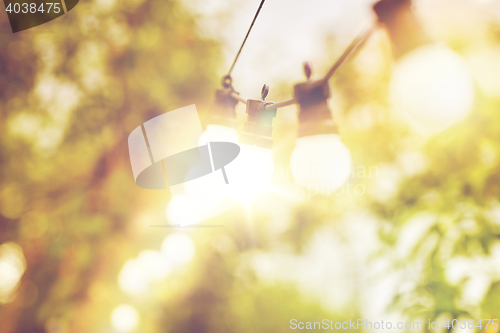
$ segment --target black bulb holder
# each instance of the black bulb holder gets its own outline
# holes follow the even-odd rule
[[[393,52],[395,59],[398,59],[407,53],[421,46],[432,42],[430,38],[426,35],[412,9],[412,4],[411,0],[382,0],[374,4],[373,9],[378,18],[379,23],[383,25],[386,29],[393,45]]]
[[[331,97],[329,84],[327,80],[309,80],[312,73],[310,65],[307,63],[304,64],[304,71],[308,80],[304,82],[294,85],[294,98],[299,106],[299,111],[298,116],[299,120],[298,137],[302,137],[307,136],[323,134],[339,134],[338,129],[334,121],[330,110],[327,103],[328,99]]]
[[[272,149],[273,142],[272,137],[272,123],[278,109],[266,109],[267,106],[275,103],[265,99],[269,91],[269,86],[264,85],[261,92],[262,98],[261,100],[248,99],[246,105],[247,120],[245,123],[244,128],[239,137],[241,143],[268,149]]]
[[[239,94],[231,87],[227,88],[217,89],[215,93],[215,100],[212,111],[209,118],[209,123],[211,124],[224,126],[237,129],[236,113],[235,108],[239,101],[232,96],[235,94]]]

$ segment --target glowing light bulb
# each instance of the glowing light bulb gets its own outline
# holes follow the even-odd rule
[[[267,187],[273,177],[274,171],[274,162],[271,154],[271,150],[245,144],[240,144],[240,155],[230,164],[226,168],[227,176],[233,197],[237,201],[248,202],[253,196]]]
[[[242,202],[247,203],[257,194],[267,188],[274,174],[274,162],[271,154],[271,150],[239,143],[241,149],[239,155],[232,162],[224,167],[228,183],[229,184],[225,184],[222,173],[216,175],[223,181],[216,182],[217,178],[201,178],[196,182],[191,181],[184,184],[184,192],[174,195],[167,206],[166,211],[167,220],[174,224],[184,226],[197,223],[211,217],[218,215],[221,210],[227,205],[227,198],[231,199],[234,204]]]
[[[430,44],[420,47],[404,55],[395,67],[390,85],[390,92],[392,101],[396,109],[402,112],[412,124],[422,131],[434,133],[444,129],[465,117],[471,109],[474,101],[474,87],[472,78],[460,56],[448,48],[438,44]]]
[[[203,177],[183,183],[182,192],[174,194],[166,209],[166,214],[168,221],[173,224],[184,226],[198,223],[207,219],[218,215],[228,210],[232,207],[232,201],[230,185],[226,184],[222,170],[219,170],[207,177]],[[235,160],[239,159],[238,155]]]
[[[238,133],[236,129],[230,127],[219,125],[209,124],[206,129],[200,137],[199,141],[199,145],[203,145],[209,142],[229,142],[238,143]]]
[[[330,194],[343,185],[350,175],[351,169],[351,158],[350,153],[346,146],[342,143],[338,134],[323,134],[301,137],[296,140],[296,146],[291,156],[290,166],[292,170],[292,174],[297,184],[302,187],[310,189],[314,189],[317,193]]]

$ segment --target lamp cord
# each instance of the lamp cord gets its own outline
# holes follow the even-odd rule
[[[366,32],[355,38],[347,48],[342,54],[336,61],[330,69],[325,75],[322,80],[324,82],[328,81],[331,77],[347,58],[360,48],[369,38],[376,28],[377,27],[372,27]],[[227,74],[222,78],[221,82],[224,87],[232,89],[232,81],[231,74],[253,27],[259,15],[265,1],[266,0],[262,0],[258,8],[249,28],[232,64]],[[280,107],[297,103],[294,99],[291,99],[278,103]],[[272,105],[267,105],[266,109],[273,107]],[[243,101],[243,98],[237,98],[238,100]],[[276,108],[278,105],[274,105]]]
[[[253,19],[245,37],[234,60],[226,76],[228,76],[229,77],[235,65],[244,46],[250,33],[259,14],[265,1],[266,0],[262,0]]]
[[[325,75],[322,80],[327,82],[331,77],[347,58],[355,51],[359,49],[368,39],[375,29],[375,26],[366,32],[354,39],[351,43],[343,53],[336,61],[330,69]]]

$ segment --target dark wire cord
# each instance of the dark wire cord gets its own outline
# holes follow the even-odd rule
[[[362,45],[364,45],[376,28],[377,27],[373,27],[366,32],[362,34],[352,41],[351,43],[343,53],[336,61],[330,69],[322,79],[323,83],[324,82],[328,81],[331,77],[342,64],[352,55],[359,50]],[[296,99],[290,99],[284,101],[272,104],[266,105],[264,109],[268,110],[277,108],[291,105],[296,103]]]
[[[322,81],[328,81],[331,77],[347,58],[351,55],[363,45],[364,45],[375,29],[375,26],[366,32],[354,39],[351,43],[343,53],[337,60],[323,78]]]
[[[235,65],[244,46],[250,33],[259,14],[265,1],[266,0],[262,0],[255,15],[249,28],[246,35],[238,52],[229,71],[228,70],[227,76],[231,76],[230,75]]]

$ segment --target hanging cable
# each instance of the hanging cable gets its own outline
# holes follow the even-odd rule
[[[343,53],[336,61],[330,69],[322,79],[324,81],[328,81],[331,77],[336,71],[344,62],[347,58],[357,51],[366,42],[376,28],[374,27],[362,34],[352,41],[351,43]],[[265,106],[266,109],[268,110],[280,107],[288,106],[296,103],[296,99],[291,99]]]
[[[244,46],[250,33],[259,14],[265,1],[266,0],[262,0],[254,17],[250,26],[244,39],[236,56],[226,76],[226,77],[230,77],[230,75],[235,65]]]
[[[327,73],[322,80],[327,82],[335,72],[340,66],[351,54],[362,46],[368,39],[375,29],[376,28],[370,28],[369,30],[352,41],[352,42],[339,58],[333,65]]]
[[[244,98],[239,95],[238,93],[233,92],[229,95],[234,99],[235,99],[244,104],[247,104],[247,99]]]
[[[371,28],[365,33],[357,37],[347,48],[322,79],[324,81],[328,81],[335,72],[347,58],[362,46],[368,39],[375,29],[375,27]],[[253,27],[265,1],[266,0],[262,0],[258,8],[249,28],[233,62],[227,74],[222,78],[221,82],[223,87],[232,89],[232,81],[231,74]],[[296,103],[296,99],[291,99],[265,106],[266,109],[288,106]],[[246,100],[233,91],[230,95],[246,105]]]

